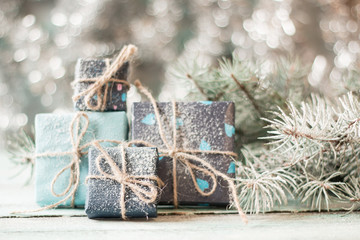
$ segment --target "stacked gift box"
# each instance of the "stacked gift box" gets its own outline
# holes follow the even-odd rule
[[[35,121],[36,135],[36,200],[41,207],[84,207],[89,218],[106,218],[157,217],[157,204],[192,205],[229,205],[229,181],[235,176],[234,153],[234,104],[230,102],[188,102],[156,103],[150,95],[150,102],[137,102],[132,105],[131,134],[131,141],[127,141],[129,132],[126,111],[126,95],[130,85],[127,82],[130,63],[129,50],[136,51],[135,47],[131,45],[125,47],[116,59],[79,59],[75,69],[74,94],[74,107],[77,112],[65,114],[38,114]]]

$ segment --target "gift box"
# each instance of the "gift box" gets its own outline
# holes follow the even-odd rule
[[[112,62],[105,59],[78,59],[75,70],[75,82],[73,86],[74,90],[74,96],[76,96],[89,88],[96,80],[98,78],[102,76],[111,63]],[[128,87],[127,85],[115,81],[111,81],[107,83],[108,87],[105,107],[103,111],[126,111],[126,103]],[[129,62],[125,62],[119,69],[112,77],[113,79],[126,80],[128,76],[129,70]],[[85,102],[84,96],[82,96],[74,102],[75,109],[81,111],[90,111]],[[97,94],[91,97],[90,103],[92,106],[96,106],[98,98]],[[104,96],[105,86],[101,87],[101,98]],[[78,81],[81,80],[87,80],[88,81]]]
[[[144,202],[136,195],[131,187],[131,180],[135,180],[135,185],[145,191],[149,190],[146,186],[142,186],[139,182],[143,181],[150,182],[157,189],[156,181],[152,180],[146,181],[140,176],[152,176],[156,177],[156,165],[158,158],[157,148],[139,147],[130,147],[121,149],[120,147],[103,148],[110,159],[105,159],[97,147],[90,148],[89,157],[88,196],[86,202],[85,211],[89,218],[122,218],[123,213],[125,217],[131,218],[152,217],[157,217],[157,208],[155,202]],[[123,176],[117,181],[116,174],[119,170],[121,174],[126,173],[129,184],[122,187]],[[125,162],[122,158],[122,150],[125,150]],[[121,201],[124,201],[123,206],[121,205]],[[113,165],[108,161],[112,161]],[[118,168],[113,170],[113,167]],[[123,173],[124,168],[126,169]]]
[[[74,119],[81,113],[75,114],[71,113],[63,114],[38,114],[35,119],[36,158],[35,170],[36,202],[41,206],[47,206],[58,202],[66,197],[66,195],[59,197],[54,194],[60,194],[66,190],[69,184],[75,188],[76,175],[71,179],[71,174],[75,169],[75,164],[61,173],[60,171],[71,163],[74,157],[74,145],[80,137],[81,139],[79,147],[96,139],[111,140],[118,140],[122,141],[127,139],[128,131],[128,122],[125,112],[108,112],[104,113],[90,112],[82,113],[81,117],[77,118],[79,125],[75,124]],[[88,162],[87,155],[81,155],[79,183],[76,191],[74,204],[79,207],[85,205],[86,193],[85,179],[88,173]],[[72,206],[71,198],[69,200],[61,204],[61,206]],[[103,146],[113,146],[115,143],[103,142]],[[85,135],[81,138],[81,132],[86,130]],[[85,115],[88,117],[88,127],[86,128],[87,121]],[[53,179],[56,180],[52,186]],[[53,186],[54,193],[51,191]],[[82,152],[87,151],[85,148]]]
[[[235,173],[235,166],[233,161],[233,157],[225,154],[215,154],[200,152],[203,151],[233,151],[235,130],[234,125],[234,103],[230,102],[217,102],[205,101],[203,102],[180,102],[176,103],[176,117],[175,126],[177,135],[176,144],[177,149],[183,149],[188,150],[188,154],[194,155],[203,159],[218,171],[225,174],[230,177],[234,177]],[[173,162],[171,157],[162,155],[161,149],[167,149],[161,137],[153,106],[148,102],[139,102],[132,105],[132,127],[131,134],[133,140],[141,140],[154,145],[158,148],[159,152],[158,175],[165,185],[160,198],[160,203],[169,204],[174,202],[173,183]],[[201,191],[206,192],[211,190],[214,183],[213,179],[208,174],[193,167],[191,170],[195,176],[195,182],[191,174],[190,169],[186,165],[179,162],[176,167],[177,196],[179,204],[196,204],[227,205],[229,202],[229,195],[228,182],[221,177],[216,178],[217,185],[215,191],[209,196],[205,196],[201,195],[194,185],[196,184]],[[173,119],[173,107],[172,103],[157,103],[165,137],[171,146],[174,142],[173,135],[174,124]],[[197,165],[199,164],[189,159],[190,163]]]

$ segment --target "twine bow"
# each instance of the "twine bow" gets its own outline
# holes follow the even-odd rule
[[[42,157],[59,157],[68,155],[72,157],[70,163],[64,167],[56,174],[51,183],[51,192],[54,196],[59,197],[64,197],[63,199],[55,203],[38,209],[26,211],[16,211],[11,213],[15,214],[20,213],[24,213],[37,212],[57,207],[71,198],[71,207],[74,207],[75,195],[80,183],[80,168],[81,156],[87,154],[86,148],[88,148],[93,142],[93,141],[80,145],[83,138],[87,131],[89,124],[89,118],[87,114],[83,112],[78,112],[72,120],[69,131],[72,147],[72,151],[62,152],[47,152],[34,155],[35,158]],[[54,189],[55,184],[59,178],[66,170],[70,170],[70,173],[68,185],[65,190],[61,193],[56,193]],[[121,141],[113,140],[97,140],[96,143],[103,142],[109,142],[119,144],[123,143]],[[81,127],[81,119],[84,119],[84,123]]]
[[[215,154],[219,154],[237,157],[236,153],[229,151],[203,150],[185,149],[177,148],[176,112],[176,103],[172,100],[172,108],[173,116],[172,120],[173,144],[169,143],[166,138],[164,129],[162,125],[159,110],[155,100],[149,91],[144,87],[142,85],[139,80],[135,80],[135,85],[150,101],[154,109],[157,125],[158,123],[160,137],[167,149],[159,149],[161,156],[168,156],[173,158],[173,164],[172,168],[173,174],[173,188],[174,206],[178,207],[177,178],[177,161],[179,161],[185,165],[188,169],[195,187],[201,196],[210,196],[215,192],[217,185],[216,177],[220,177],[228,183],[231,193],[232,199],[239,214],[244,222],[247,223],[247,218],[240,205],[237,195],[234,180],[225,174],[217,170],[205,160],[194,155],[198,153]],[[196,181],[194,170],[199,171],[211,178],[213,182],[212,188],[207,192],[200,189]],[[156,146],[146,141],[138,140],[130,141],[131,144],[141,144],[146,146],[155,147]],[[198,165],[191,163],[191,161],[198,164]]]
[[[113,180],[121,184],[121,188],[120,195],[119,199],[122,219],[126,219],[125,192],[126,188],[128,188],[142,201],[148,204],[155,202],[158,195],[158,189],[153,181],[155,181],[158,186],[162,186],[163,182],[155,175],[129,175],[126,170],[126,162],[125,149],[123,145],[120,145],[121,149],[121,161],[122,159],[121,170],[114,161],[105,150],[101,147],[99,143],[95,141],[93,145],[102,153],[95,159],[97,168],[101,175],[96,175],[88,176],[87,179],[108,179]],[[105,172],[101,166],[102,159],[105,159],[109,165],[111,169],[111,174]]]
[[[104,111],[106,107],[109,88],[108,82],[116,82],[124,84],[128,87],[131,85],[125,80],[120,79],[116,79],[112,77],[118,70],[126,61],[130,61],[137,52],[137,46],[131,45],[124,46],[117,57],[112,63],[106,70],[102,76],[95,78],[80,79],[74,80],[72,84],[75,85],[81,82],[95,82],[90,85],[87,89],[72,97],[74,102],[78,101],[82,97],[84,97],[84,101],[88,109],[95,111]],[[96,105],[92,104],[92,100],[95,95],[97,96]],[[104,87],[103,94],[102,92],[103,86]]]

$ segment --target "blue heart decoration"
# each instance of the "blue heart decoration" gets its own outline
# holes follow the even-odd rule
[[[204,190],[209,188],[209,183],[205,180],[198,178],[196,178],[196,180],[197,184],[202,191],[204,191]]]
[[[122,94],[121,98],[123,102],[125,102],[127,98],[127,94],[126,93],[122,93]]]
[[[235,127],[232,125],[226,124],[225,122],[225,132],[228,137],[232,137],[235,133]]]
[[[199,149],[203,151],[207,151],[211,150],[211,145],[208,143],[203,139],[202,139],[200,144]]]
[[[210,105],[214,102],[212,101],[200,101],[200,103],[207,105]]]
[[[179,127],[184,125],[183,120],[180,118],[176,118],[176,129],[180,128]]]
[[[232,174],[235,173],[235,163],[233,162],[232,161],[229,165],[228,171],[227,172],[228,174]]]
[[[151,113],[147,115],[140,121],[143,123],[147,125],[154,125],[156,120],[155,119],[155,115],[152,113]]]

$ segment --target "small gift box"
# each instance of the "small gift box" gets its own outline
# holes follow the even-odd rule
[[[108,112],[104,113],[90,112],[86,113],[83,112],[75,114],[40,114],[36,115],[35,123],[36,155],[35,174],[36,202],[41,206],[84,206],[86,195],[85,179],[88,173],[88,164],[87,153],[89,144],[94,140],[103,140],[103,146],[113,146],[117,140],[122,141],[127,139],[128,131],[128,124],[127,117],[125,112]]]
[[[229,191],[228,184],[235,175],[235,167],[233,159],[237,154],[233,153],[235,132],[234,123],[234,102],[217,102],[205,101],[198,102],[156,103],[160,119],[161,128],[157,120],[157,115],[152,104],[148,102],[134,103],[132,107],[132,139],[139,143],[143,140],[143,145],[153,145],[157,147],[159,152],[158,175],[165,185],[160,198],[160,203],[189,204],[200,204],[223,205],[229,204]],[[172,161],[175,156],[176,162]],[[231,189],[235,191],[232,184]],[[176,169],[175,174],[172,169]]]
[[[85,111],[92,110],[86,102],[85,95],[82,96],[80,95],[94,84],[104,73],[108,69],[110,65],[110,61],[106,59],[78,59],[75,70],[75,81],[73,85],[74,89],[74,96],[81,96],[74,103],[75,109],[81,111]],[[98,103],[98,99],[102,101],[106,90],[106,98],[104,103],[104,111],[126,111],[126,102],[128,87],[129,86],[121,82],[110,81],[103,85],[99,91],[99,93],[94,94],[91,98],[89,102],[90,106],[96,106]],[[129,69],[129,62],[125,62],[116,72],[112,77],[112,80],[127,80]]]
[[[157,149],[145,147],[141,148],[133,147],[126,148],[122,147],[103,148],[96,144],[95,147],[91,148],[89,154],[88,193],[86,202],[85,211],[89,218],[130,218],[153,217],[157,217],[157,208],[155,203],[158,189],[157,182],[159,181],[156,175],[156,165],[158,158]]]
[[[89,59],[91,60],[82,59],[78,60],[75,72],[75,79],[72,84],[75,91],[73,98],[75,105],[75,109],[82,111],[126,111],[126,105],[127,91],[130,85],[127,81],[129,66],[129,62],[136,53],[138,48],[130,44],[131,45],[124,46],[118,55],[114,60],[107,59],[99,60]]]

